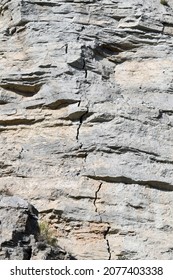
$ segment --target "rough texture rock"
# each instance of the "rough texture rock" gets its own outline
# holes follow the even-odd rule
[[[9,191],[13,194],[29,199],[38,210],[41,217],[47,220],[54,229],[59,245],[78,259],[173,259],[172,239],[173,225],[173,212],[172,208],[173,198],[173,86],[173,0],[168,0],[168,5],[162,5],[159,0],[88,0],[84,1],[60,0],[1,0],[0,9],[0,76],[0,185],[1,191]]]
[[[26,201],[16,196],[9,196],[2,194],[4,195],[0,195],[0,259],[18,260],[43,259],[74,259],[62,249],[54,242],[54,246],[48,243],[52,240],[51,239],[48,234],[50,228],[47,228],[47,236],[38,223],[38,211],[30,204]]]

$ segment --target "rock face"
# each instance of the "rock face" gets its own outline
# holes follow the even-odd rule
[[[168,0],[166,5],[162,5],[160,0],[88,0],[84,1],[70,0],[1,0],[0,7],[0,122],[0,192],[8,192],[29,200],[38,209],[40,218],[47,220],[54,230],[59,245],[78,259],[173,259],[173,207],[173,71],[173,0]]]
[[[49,244],[50,239],[46,239],[48,236],[48,232],[46,236],[44,231],[40,231],[40,226],[38,223],[38,211],[31,205],[24,200],[18,197],[14,196],[0,195],[0,260],[8,259],[11,260],[20,260],[53,259],[61,260],[66,259],[72,259],[72,257],[54,243],[54,246]]]

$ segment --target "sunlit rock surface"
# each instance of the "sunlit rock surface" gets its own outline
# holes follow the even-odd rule
[[[45,219],[54,229],[58,244],[77,259],[173,259],[172,239],[173,227],[173,72],[173,0],[168,0],[168,5],[162,5],[159,0],[90,0],[86,1],[60,0],[1,0],[0,7],[0,186],[0,193],[8,192],[28,200],[39,210],[39,219]]]

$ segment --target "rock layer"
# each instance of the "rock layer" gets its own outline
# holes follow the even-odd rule
[[[16,196],[11,196],[3,194],[4,195],[0,195],[0,260],[34,260],[39,259],[48,260],[55,259],[60,260],[69,259],[73,259],[72,257],[59,247],[56,243],[49,244],[51,240],[50,229],[46,227],[47,233],[38,223],[38,211],[30,204],[26,201]]]
[[[1,73],[0,84],[0,187],[2,192],[8,192],[29,199],[38,210],[41,218],[46,219],[54,229],[60,246],[79,259],[173,259],[172,243],[171,239],[173,228],[172,216],[173,186],[173,94],[172,66],[173,60],[173,0],[168,0],[168,5],[162,5],[159,0],[99,0],[76,1],[58,0],[1,0],[0,9],[0,69]]]

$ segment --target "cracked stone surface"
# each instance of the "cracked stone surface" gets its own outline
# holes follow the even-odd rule
[[[173,103],[173,0],[168,0],[168,5],[162,5],[159,0],[77,0],[1,0],[0,7],[0,179],[0,194],[9,193],[30,201],[38,210],[40,219],[44,218],[53,229],[59,245],[77,259],[173,259],[173,246],[172,242],[173,220]]]
[[[53,246],[48,243],[49,240],[43,234],[40,229],[40,225],[38,223],[38,211],[30,204],[25,200],[21,199],[20,197],[3,194],[4,195],[0,195],[0,260],[41,260],[39,259],[48,260],[55,259],[59,260],[70,259],[75,259],[56,244]]]

